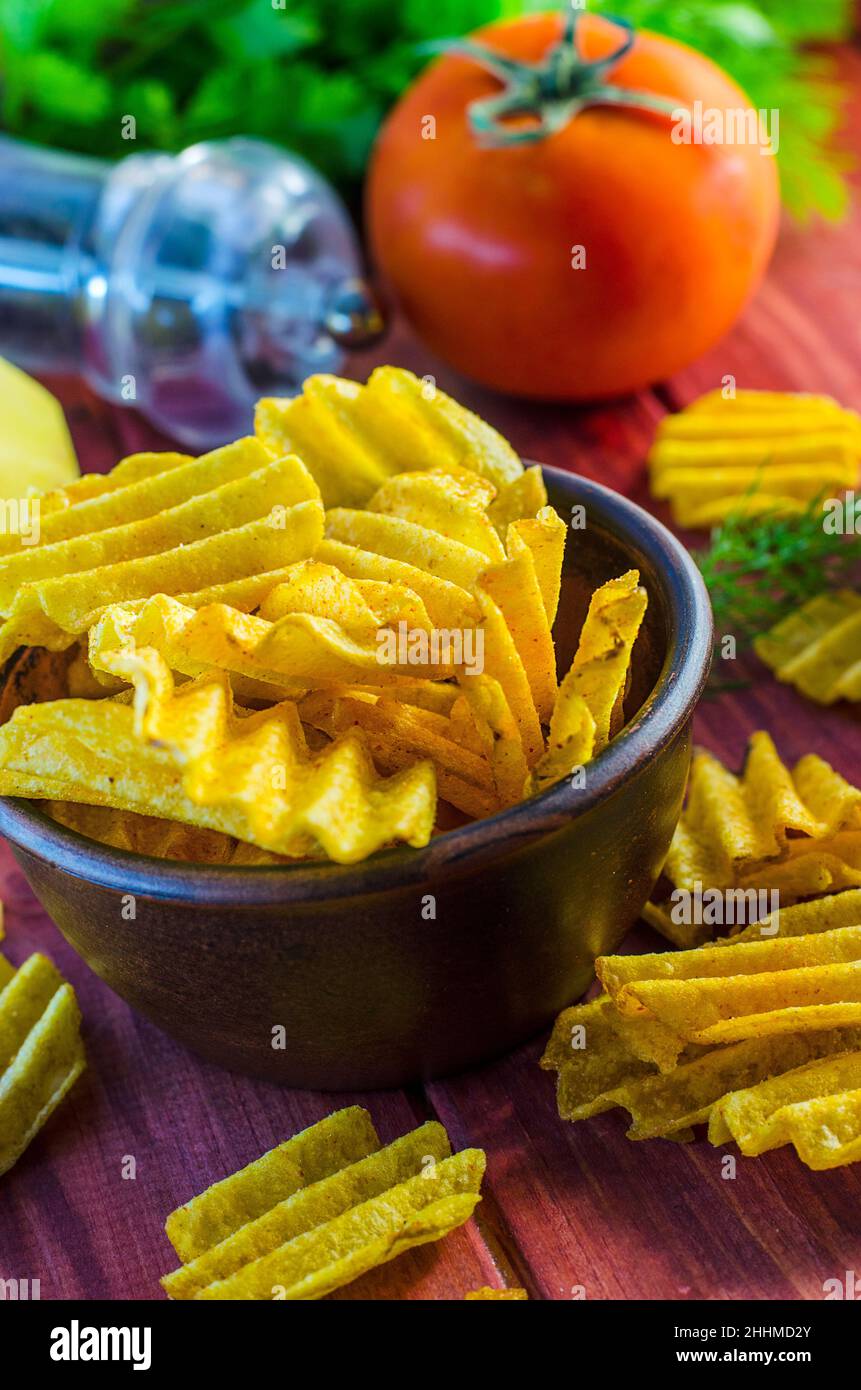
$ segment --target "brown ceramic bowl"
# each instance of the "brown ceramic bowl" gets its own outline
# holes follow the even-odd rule
[[[546,1028],[559,1010],[582,995],[592,978],[594,957],[614,950],[639,913],[659,873],[680,807],[689,761],[691,716],[708,674],[712,636],[710,605],[698,572],[683,547],[653,517],[612,491],[573,475],[545,469],[550,499],[564,517],[579,503],[587,508],[588,528],[570,532],[556,636],[561,668],[569,664],[591,588],[631,567],[639,568],[651,600],[636,651],[625,729],[589,767],[584,789],[565,782],[501,814],[440,835],[427,848],[384,850],[358,866],[306,863],[282,867],[230,868],[161,861],[96,844],[48,818],[35,802],[0,798],[0,826],[36,894],[73,947],[110,987],[165,1031],[204,1056],[233,1069],[295,1086],[337,1090],[396,1086],[449,1073],[483,1062]],[[25,658],[10,698],[21,700],[31,666]],[[134,921],[121,909],[128,893],[137,899]],[[273,1030],[281,1025],[285,1046],[272,1048]],[[436,901],[433,920],[422,910],[430,895]]]

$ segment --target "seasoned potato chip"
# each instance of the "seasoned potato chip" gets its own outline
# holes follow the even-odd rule
[[[611,736],[611,720],[615,706],[623,691],[628,672],[631,650],[642,620],[647,601],[645,591],[638,587],[639,573],[632,571],[603,585],[593,594],[571,667],[560,687],[551,718],[548,752],[536,771],[536,783],[539,788],[558,780],[602,750]]]
[[[792,772],[783,764],[768,733],[759,732],[752,735],[742,777],[736,777],[708,752],[697,750],[692,762],[686,805],[676,829],[663,871],[675,886],[692,892],[711,887],[752,886],[769,887],[772,867],[809,846],[835,836],[838,832],[859,827],[859,793],[815,754],[801,759]]]
[[[435,470],[402,473],[384,483],[367,502],[367,511],[393,516],[432,530],[438,534],[481,553],[492,563],[504,560],[503,544],[486,513],[496,490],[476,474],[459,469],[451,472]]]
[[[725,946],[775,937],[799,936],[861,925],[861,890],[851,890],[830,896],[788,906],[764,917],[734,934],[716,941],[716,946]]]
[[[754,1156],[787,1143],[793,1143],[802,1160],[811,1167],[823,1169],[839,1166],[861,1158],[861,1052],[856,1051],[820,1058],[742,1090],[733,1091],[716,1104],[710,1120],[709,1140],[717,1145],[733,1138],[745,1155]]]
[[[311,554],[322,535],[322,510],[316,485],[301,461],[292,456],[271,461],[256,439],[241,441],[194,462],[180,458],[165,468],[147,473],[64,509],[48,510],[43,545],[0,557],[0,614],[7,619],[0,627],[0,660],[23,641],[60,648],[89,627],[91,613],[109,602],[145,598],[160,590],[173,594],[231,582],[257,572],[276,569]]]
[[[861,1023],[861,927],[848,927],[812,935],[742,943],[729,952],[717,947],[666,955],[598,958],[596,971],[621,1013],[635,1015],[645,1011],[683,1038],[701,1044],[725,1043],[747,1037]]]
[[[331,1160],[331,1171],[315,1178],[306,1177],[300,1187],[279,1197],[280,1184],[262,1178],[260,1186],[261,1200],[271,1199],[256,1218],[249,1216],[226,1237],[208,1246],[198,1256],[161,1281],[171,1298],[189,1299],[214,1282],[232,1277],[255,1261],[280,1249],[283,1245],[422,1172],[427,1165],[449,1158],[451,1148],[443,1126],[432,1121],[382,1149],[363,1110],[359,1112],[373,1138],[371,1148],[363,1135],[352,1154],[353,1135]],[[352,1112],[339,1112],[321,1125],[330,1126]],[[213,1187],[205,1196],[211,1197],[217,1191]]]
[[[489,517],[501,539],[505,541],[511,524],[527,518],[533,518],[549,504],[540,466],[534,465],[500,488],[487,510]]]
[[[170,677],[153,651],[136,671],[137,709],[110,701],[64,700],[20,707],[0,732],[0,793],[108,806],[160,816],[222,832],[279,854],[304,856],[319,850],[340,862],[355,862],[393,839],[427,844],[434,822],[435,785],[432,765],[422,762],[387,780],[377,779],[367,753],[356,736],[344,738],[312,756],[306,748],[295,706],[286,702],[253,715],[234,714],[228,685],[212,677],[172,691]]]
[[[4,959],[0,971],[0,1177],[8,1171],[18,1160],[85,1068],[85,1057],[80,1034],[80,1014],[71,985],[65,984],[53,965],[43,955],[34,955],[15,973]]]
[[[322,374],[307,379],[301,396],[288,400],[264,399],[257,404],[256,435],[273,455],[296,451],[318,481],[326,507],[362,506],[386,477],[408,470],[469,469],[499,488],[519,478],[523,470],[519,459],[504,439],[486,423],[430,385],[401,368],[380,367],[365,386]]]
[[[506,536],[507,555],[514,559],[524,548],[528,548],[532,554],[537,579],[544,603],[548,624],[552,627],[556,616],[561,586],[561,580],[566,534],[565,524],[552,507],[545,506],[534,517],[516,521],[509,526]]]
[[[528,1294],[525,1289],[515,1287],[505,1288],[494,1288],[486,1286],[469,1292],[464,1296],[464,1301],[528,1301]]]
[[[831,495],[857,483],[861,435],[858,416],[829,399],[803,395],[742,391],[730,400],[711,392],[683,411],[663,417],[648,459],[653,496],[670,499],[675,521],[682,526],[712,525],[736,510],[785,510],[820,495]]]
[[[259,1218],[304,1186],[317,1183],[379,1149],[379,1139],[367,1111],[360,1107],[353,1106],[334,1113],[265,1154],[242,1170],[215,1184],[170,1215],[166,1222],[166,1232],[179,1258],[185,1263],[195,1260]]]
[[[314,695],[299,705],[302,718],[336,736],[359,730],[378,767],[388,773],[395,773],[414,764],[417,757],[432,759],[440,796],[470,816],[487,816],[498,808],[494,769],[485,757],[467,748],[455,737],[451,718],[419,707],[401,704],[390,698],[356,692],[324,701]]]
[[[469,1219],[479,1199],[479,1189],[484,1169],[484,1155],[479,1150],[466,1150],[431,1165],[422,1172],[293,1239],[270,1254],[262,1256],[229,1277],[212,1283],[194,1295],[199,1299],[306,1301],[320,1298],[414,1246],[439,1239]]]
[[[781,621],[771,631],[755,639],[754,649],[762,661],[773,670],[778,679],[793,686],[809,698],[823,704],[830,704],[842,698],[856,701],[861,699],[861,595],[850,590],[822,594],[809,600]]]
[[[209,1190],[167,1218],[167,1232],[184,1265],[161,1282],[172,1298],[308,1300],[319,1298],[414,1245],[439,1238],[467,1219],[478,1200],[485,1155],[469,1149],[452,1157],[448,1138],[442,1126],[432,1121],[382,1149],[366,1112],[356,1107],[334,1114]]]
[[[815,1058],[840,1052],[861,1034],[858,1029],[835,1029],[806,1032],[792,1036],[750,1038],[709,1050],[689,1061],[683,1061],[670,1073],[652,1075],[625,1084],[602,1098],[603,1106],[616,1105],[628,1110],[632,1121],[627,1137],[637,1140],[671,1136],[708,1120],[714,1107],[731,1091],[750,1086]]]
[[[532,550],[525,543],[518,547],[516,543],[511,557],[489,567],[481,577],[481,589],[496,605],[503,616],[526,675],[537,714],[543,724],[551,719],[557,695],[556,662],[554,646]]]

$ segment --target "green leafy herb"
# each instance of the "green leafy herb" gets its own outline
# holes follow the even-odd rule
[[[327,0],[0,0],[0,126],[31,140],[96,155],[117,156],[130,152],[122,136],[122,116],[136,116],[138,147],[176,149],[199,139],[241,132],[275,140],[306,156],[347,193],[356,194],[376,131],[388,108],[426,62],[428,42],[460,36],[499,17],[553,7],[552,0]],[[696,0],[597,0],[593,6],[686,42],[710,55],[739,81],[757,107],[780,109],[780,158],[786,203],[800,216],[815,211],[837,216],[845,207],[844,159],[828,150],[842,98],[822,58],[804,55],[800,45],[843,38],[850,27],[851,0],[727,2]]]
[[[827,589],[857,582],[861,571],[861,535],[832,535],[824,531],[822,501],[817,498],[803,512],[786,514],[768,513],[752,516],[732,515],[713,533],[709,549],[694,555],[710,593],[718,636],[734,635],[739,651],[807,600]]]

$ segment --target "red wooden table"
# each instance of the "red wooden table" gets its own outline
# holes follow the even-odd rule
[[[0,1186],[0,1278],[40,1278],[42,1298],[160,1298],[158,1277],[177,1263],[163,1231],[164,1218],[175,1206],[341,1104],[367,1105],[385,1142],[432,1116],[443,1121],[456,1148],[477,1144],[488,1152],[488,1173],[477,1219],[439,1243],[408,1254],[336,1295],[342,1298],[457,1299],[480,1284],[519,1284],[535,1298],[762,1299],[823,1296],[823,1281],[861,1268],[861,1166],[813,1175],[786,1149],[739,1163],[735,1180],[721,1177],[721,1153],[702,1138],[691,1144],[627,1142],[620,1111],[572,1127],[556,1118],[553,1078],[536,1067],[543,1038],[488,1067],[423,1089],[334,1097],[257,1083],[204,1064],[132,1012],[74,954],[38,905],[4,845],[0,851],[0,895],[6,904],[7,954],[17,964],[36,948],[49,954],[76,988],[84,1016],[89,1068],[63,1107]],[[377,361],[390,360],[427,374],[499,427],[523,455],[607,482],[649,507],[642,462],[658,418],[734,373],[739,386],[828,392],[861,410],[861,205],[837,228],[785,228],[767,281],[734,333],[706,358],[662,387],[620,403],[582,410],[524,405],[483,392],[459,380],[398,327],[378,354],[353,361],[352,372],[362,379]],[[706,701],[697,716],[697,738],[737,767],[752,729],[769,729],[786,761],[815,750],[856,783],[861,781],[861,727],[849,706],[823,711],[763,674],[755,686]],[[158,438],[134,413],[109,410],[78,387],[60,387],[83,465],[100,470]],[[844,54],[844,75],[861,92],[861,56]],[[861,132],[861,99],[850,113],[850,140]],[[136,1158],[134,1179],[122,1176],[127,1155]],[[643,927],[634,944],[656,944]]]

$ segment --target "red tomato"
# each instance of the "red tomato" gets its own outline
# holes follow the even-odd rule
[[[551,399],[596,398],[635,389],[672,374],[713,345],[731,326],[764,272],[775,241],[779,214],[778,180],[773,156],[755,143],[675,143],[672,117],[616,106],[590,106],[556,133],[533,143],[488,149],[478,142],[467,123],[469,103],[501,92],[498,79],[464,56],[446,55],[430,67],[405,94],[382,128],[368,174],[368,228],[374,257],[418,332],[432,349],[470,378],[508,392]],[[609,83],[670,98],[679,106],[723,113],[750,107],[749,99],[717,66],[687,46],[641,31],[629,53],[608,74]],[[550,14],[499,22],[474,36],[487,47],[520,60],[539,61],[562,36],[561,16]],[[583,56],[602,57],[619,45],[619,27],[585,13],[578,31]],[[585,251],[585,269],[571,267],[579,246]]]

